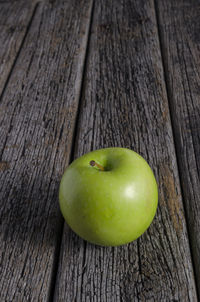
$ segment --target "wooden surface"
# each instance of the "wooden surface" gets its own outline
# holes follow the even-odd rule
[[[161,60],[153,1],[124,1],[120,3],[112,0],[107,2],[101,0],[95,3],[84,83],[77,131],[75,157],[97,148],[112,146],[121,146],[133,149],[143,155],[153,168],[159,183],[159,207],[156,218],[148,231],[137,241],[123,247],[113,248],[98,247],[84,242],[76,237],[66,227],[64,232],[61,250],[61,255],[55,294],[55,301],[154,301],[197,301],[185,221],[184,216],[171,126]]]
[[[176,148],[185,207],[188,224],[189,234],[198,288],[200,295],[200,94],[200,46],[200,5],[198,1],[181,0],[177,2],[172,1],[157,1],[160,30],[160,34],[163,52],[163,58],[169,96],[171,113],[173,125],[175,142]]]
[[[36,5],[35,1],[28,1],[30,2],[25,1],[16,1],[0,2],[0,46],[1,44],[0,51],[0,96],[13,66],[17,57],[24,38],[29,27],[32,18],[34,14],[34,10],[36,9]]]
[[[39,5],[7,85],[1,102],[0,129],[1,143],[0,141],[1,159],[0,179],[1,187],[0,198],[1,202],[0,213],[1,226],[0,239],[1,244],[0,255],[1,264],[0,301],[48,301],[52,293],[58,251],[63,222],[58,207],[58,191],[59,181],[65,165],[70,156],[73,132],[79,98],[81,80],[85,54],[91,8],[91,1],[82,1],[76,0],[72,6],[70,1],[57,1],[52,5]]]
[[[200,223],[199,218],[199,153],[200,149],[199,122],[200,111],[198,81],[199,59],[199,26],[200,22],[198,1],[146,0],[98,0],[59,0],[21,1],[0,1],[0,153],[0,301],[108,302],[164,301],[197,301],[196,288],[199,284]],[[85,242],[73,233],[63,221],[58,206],[58,192],[59,182],[65,166],[72,160],[89,151],[108,146],[128,147],[138,152],[149,162],[155,173],[159,186],[159,206],[155,219],[146,233],[136,241],[124,246],[112,248],[99,247]]]

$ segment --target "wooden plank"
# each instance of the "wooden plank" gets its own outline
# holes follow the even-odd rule
[[[161,1],[157,0],[158,17],[160,28],[161,43],[163,50],[163,57],[166,74],[172,120],[176,145],[181,182],[188,224],[189,233],[199,294],[200,296],[200,201],[200,101],[199,97],[200,87],[200,77],[199,73],[200,63],[199,33],[200,25],[200,8],[199,1],[194,0],[168,1]]]
[[[114,1],[99,0],[95,2],[91,36],[81,108],[77,130],[75,158],[91,150],[111,146],[121,146],[133,149],[145,157],[153,169],[159,184],[159,207],[155,220],[147,232],[138,240],[132,243],[121,247],[109,248],[100,247],[89,244],[80,239],[65,226],[62,243],[60,259],[55,292],[54,301],[88,301],[92,302],[109,301],[115,302],[140,301],[197,301],[194,278],[180,188],[166,92],[160,53],[154,6],[153,1],[140,0]]]
[[[22,0],[18,1],[0,2],[0,46],[1,44],[0,51],[0,96],[4,87],[21,46],[31,19],[34,13],[34,10],[36,6],[36,1],[27,1]]]
[[[0,128],[0,149],[1,153],[0,176],[0,198],[1,202],[0,213],[1,230],[0,235],[0,301],[47,301],[51,296],[58,251],[61,237],[63,221],[58,206],[58,191],[59,181],[65,165],[69,159],[78,104],[90,19],[92,0],[63,1],[59,0],[52,3],[41,3],[38,7],[31,25],[1,101]]]

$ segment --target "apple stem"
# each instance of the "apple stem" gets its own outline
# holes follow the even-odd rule
[[[98,168],[102,171],[106,170],[104,168],[104,167],[97,163],[93,160],[92,161],[91,159],[90,164],[92,167],[96,166]]]

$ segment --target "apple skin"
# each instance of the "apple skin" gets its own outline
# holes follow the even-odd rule
[[[59,192],[59,198],[61,211],[66,221],[73,231],[86,240],[97,245],[108,246],[116,246],[128,243],[136,239],[145,232],[151,223],[155,215],[158,202],[158,193],[157,184],[153,173],[150,167],[144,159],[137,153],[129,149],[116,147],[96,150],[86,154],[72,162],[65,171],[61,180]],[[104,167],[105,171],[99,169],[90,165],[91,159]]]

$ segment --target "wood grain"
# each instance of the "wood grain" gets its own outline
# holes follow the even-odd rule
[[[0,48],[0,96],[10,73],[23,41],[24,38],[35,9],[36,5],[36,1],[27,1],[22,0],[18,1],[0,2],[0,43],[1,47]]]
[[[168,1],[160,1],[156,1],[160,31],[161,43],[163,51],[163,58],[166,74],[167,85],[169,97],[172,120],[178,161],[182,188],[190,239],[199,294],[200,296],[200,200],[200,96],[199,98],[200,90],[200,43],[200,6],[199,1],[194,0]]]
[[[24,42],[3,95],[0,106],[0,163],[0,198],[1,202],[0,213],[0,301],[48,301],[51,297],[54,275],[62,230],[63,221],[58,208],[58,189],[60,178],[66,163],[69,159],[71,150],[73,133],[79,99],[90,19],[92,0],[63,1],[59,0],[52,3],[42,3],[38,6]]]
[[[65,224],[54,301],[110,302],[149,301],[197,301],[196,292],[185,220],[180,189],[174,145],[161,59],[155,12],[153,1],[139,0],[106,1],[100,0],[95,2],[86,73],[84,80],[81,108],[77,130],[75,158],[89,151],[103,147],[114,146],[128,147],[140,153],[149,162],[155,173],[159,186],[159,206],[156,217],[148,231],[139,239],[131,244],[114,248],[98,247],[85,242],[77,237]]]

